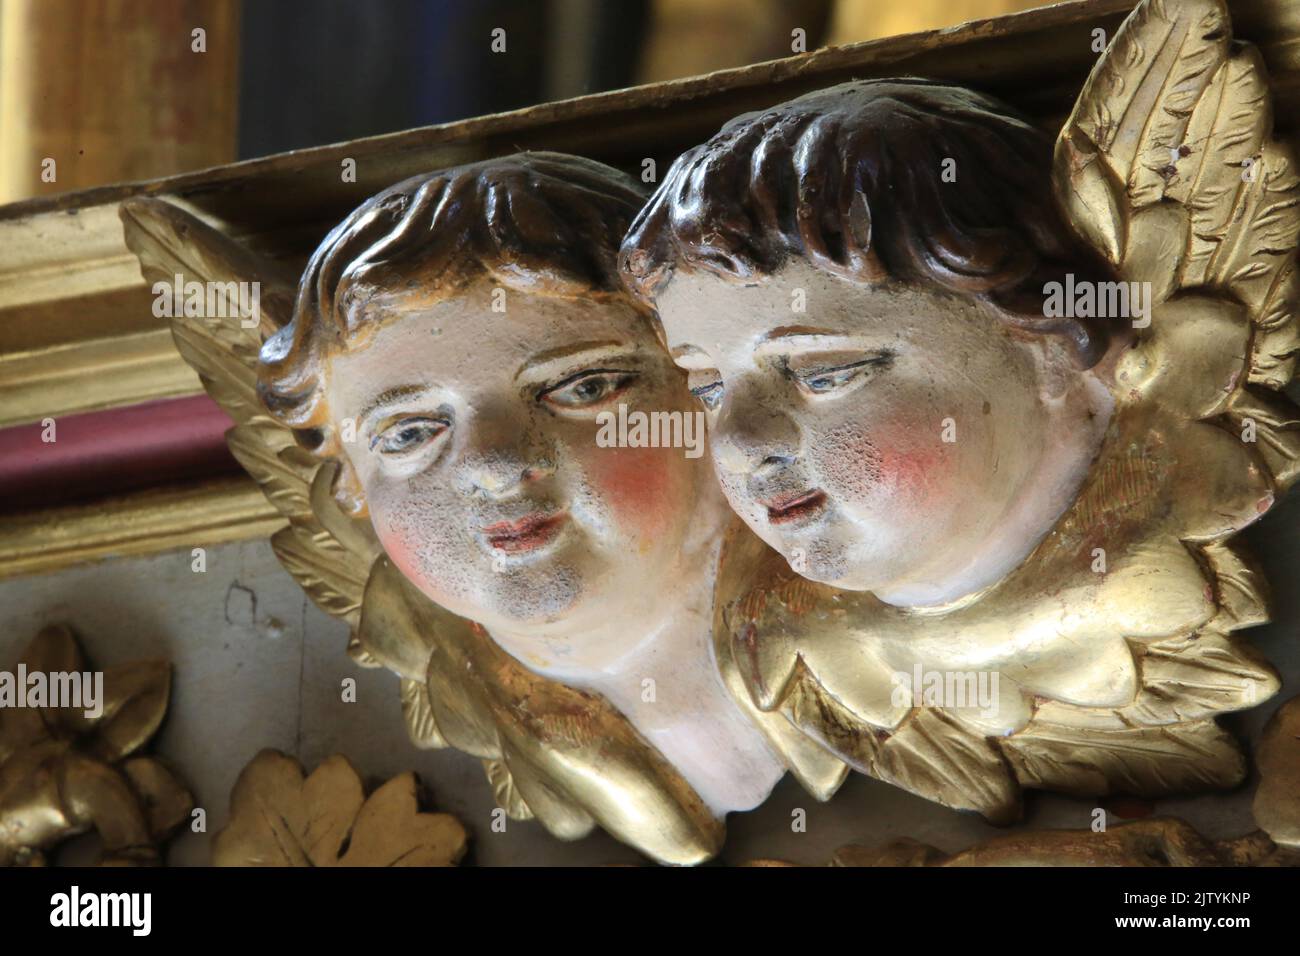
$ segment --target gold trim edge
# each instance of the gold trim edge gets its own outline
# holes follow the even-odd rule
[[[0,516],[0,579],[47,572],[113,557],[136,557],[182,548],[203,547],[271,535],[287,522],[266,500],[254,482],[244,475],[191,485],[152,489],[99,501]]]

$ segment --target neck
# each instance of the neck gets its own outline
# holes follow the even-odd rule
[[[784,773],[784,767],[759,732],[738,709],[722,683],[714,657],[712,633],[714,583],[723,533],[731,517],[712,481],[699,494],[702,500],[691,540],[684,545],[672,586],[650,596],[645,613],[627,611],[603,626],[608,635],[607,646],[621,646],[630,627],[642,632],[630,651],[598,668],[580,668],[557,661],[543,664],[525,662],[532,670],[549,678],[602,695],[667,759],[717,816],[759,805]]]

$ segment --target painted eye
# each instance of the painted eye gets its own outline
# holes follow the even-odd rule
[[[821,393],[829,392],[842,387],[853,381],[862,371],[861,366],[845,369],[821,373],[811,377],[799,377],[801,381],[810,392]]]
[[[423,416],[411,416],[398,419],[387,426],[373,436],[370,443],[370,448],[387,457],[399,457],[408,455],[424,447],[430,442],[442,436],[449,428],[448,422],[440,419]]]
[[[845,392],[861,384],[871,377],[871,372],[889,367],[893,360],[893,354],[886,352],[863,360],[833,365],[820,365],[802,369],[786,366],[787,372],[805,394],[812,396],[826,396]]]
[[[561,409],[579,409],[601,404],[624,392],[637,376],[635,372],[597,369],[578,373],[541,392],[537,398]]]
[[[724,393],[723,383],[716,371],[699,371],[693,370],[688,373],[688,387],[692,395],[698,398],[705,407],[710,410],[716,410],[721,403]]]

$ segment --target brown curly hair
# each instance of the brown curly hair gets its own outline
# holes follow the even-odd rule
[[[646,302],[653,301],[680,263],[744,283],[776,274],[789,257],[802,257],[822,270],[859,283],[918,282],[991,301],[1003,319],[1017,328],[1065,336],[1082,368],[1092,367],[1105,352],[1112,329],[1107,320],[1044,317],[1042,286],[1073,271],[1081,280],[1110,280],[1109,268],[1076,239],[1056,206],[1050,188],[1051,140],[1007,105],[973,91],[916,78],[852,81],[729,121],[715,136],[679,157],[626,236],[618,259],[627,284]],[[955,160],[956,182],[944,182],[945,160]]]

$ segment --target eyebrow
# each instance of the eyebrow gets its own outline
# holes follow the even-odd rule
[[[869,343],[863,337],[849,332],[796,327],[787,329],[777,329],[765,337],[754,349],[754,355],[763,355],[792,348],[814,348],[820,346],[842,346],[847,343],[860,343],[866,348]]]
[[[548,350],[534,356],[521,365],[515,376],[516,382],[526,374],[533,378],[544,378],[586,362],[628,355],[637,351],[635,345],[615,340],[583,343]]]
[[[411,384],[399,386],[387,389],[367,402],[358,415],[358,424],[364,423],[376,412],[399,402],[425,394],[432,390],[432,386]]]

